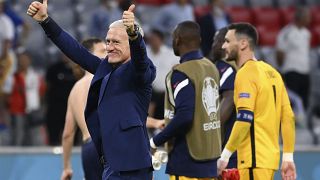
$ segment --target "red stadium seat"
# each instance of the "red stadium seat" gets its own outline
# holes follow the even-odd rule
[[[320,24],[316,26],[313,26],[311,29],[312,38],[311,36],[311,47],[315,47],[320,46]]]
[[[320,25],[320,6],[312,6],[311,8],[310,6],[311,16],[311,26],[316,26]]]
[[[280,15],[282,18],[282,26],[284,26],[291,22],[292,22],[294,15],[295,11],[295,7],[289,6],[285,7],[283,7],[279,8]]]
[[[170,3],[174,0],[136,0],[135,2],[139,4],[151,5],[155,5],[156,6],[165,4]]]
[[[280,13],[277,9],[270,7],[256,7],[252,9],[254,19],[254,23],[256,26],[263,25],[266,27],[275,28],[280,29],[282,26],[280,18]]]
[[[212,6],[208,5],[203,5],[205,6],[198,6],[194,8],[194,14],[196,18],[200,18],[208,13],[212,10]]]
[[[232,6],[225,8],[226,12],[230,15],[232,23],[233,22],[247,22],[252,24],[253,22],[252,13],[250,8],[240,6],[236,6],[230,7]]]
[[[278,28],[269,28],[263,25],[259,25],[257,26],[256,26],[259,36],[259,45],[262,46],[268,46],[272,47],[275,46],[277,37],[280,29]]]

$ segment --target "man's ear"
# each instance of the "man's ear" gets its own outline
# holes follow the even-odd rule
[[[176,45],[179,46],[181,42],[181,37],[178,36],[175,40]]]
[[[241,39],[240,42],[240,50],[245,50],[243,49],[249,48],[249,43],[248,39]]]

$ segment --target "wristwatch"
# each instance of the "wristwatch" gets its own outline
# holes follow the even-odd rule
[[[130,31],[130,29],[127,29],[127,32],[128,36],[133,37],[137,36],[139,32],[140,28],[139,30],[140,27],[136,24],[134,24],[134,28],[133,31]]]
[[[50,21],[50,17],[49,16],[47,17],[42,21],[38,22],[40,25],[46,24]]]

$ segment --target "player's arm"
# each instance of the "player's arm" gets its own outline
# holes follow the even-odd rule
[[[276,61],[279,67],[282,67],[284,62],[285,56],[285,50],[288,46],[287,39],[289,39],[284,37],[288,35],[285,35],[283,31],[281,31],[278,36],[277,38],[276,47]]]
[[[234,106],[234,98],[233,100],[234,92],[234,84],[235,80],[236,70],[233,69],[231,65],[225,63],[225,66],[217,66],[218,70],[219,68],[220,76],[221,76],[219,84],[220,84],[220,90],[219,88],[221,98],[220,107],[220,120],[222,125],[224,125],[230,118],[232,114],[235,107]],[[220,69],[223,69],[225,68],[227,69],[223,71]]]
[[[234,92],[233,90],[230,90],[222,92],[222,97],[220,111],[220,119],[222,124],[225,124],[229,119],[234,109],[234,105],[233,96]]]
[[[255,80],[253,76],[249,76],[243,72],[239,72],[236,77],[235,84],[235,91],[234,98],[236,102],[237,114],[237,118],[228,141],[224,149],[218,162],[218,166],[219,174],[225,169],[232,154],[238,147],[248,134],[251,126],[254,120],[254,112],[253,112],[255,105],[257,90],[257,85]]]
[[[70,162],[71,156],[72,148],[76,131],[76,124],[72,110],[70,98],[72,96],[71,91],[70,96],[68,102],[68,104],[66,116],[65,123],[62,140],[63,154],[63,171],[61,177],[62,180],[64,180],[71,179],[72,175],[72,173],[71,160]]]
[[[177,71],[173,71],[171,85],[173,89],[174,93],[175,108],[176,112],[173,118],[167,126],[158,134],[150,140],[150,144],[152,148],[156,148],[156,147],[161,145],[169,140],[174,137],[179,136],[185,135],[190,129],[192,125],[194,112],[195,100],[195,92],[194,87],[191,82],[187,77],[187,76]]]
[[[163,128],[165,124],[165,120],[163,119],[158,119],[151,117],[148,116],[147,118],[146,125],[147,128],[154,128],[158,129],[159,128]]]
[[[231,155],[237,148],[240,144],[245,138],[249,132],[254,115],[252,111],[249,110],[239,109],[237,115],[237,119],[232,130],[230,137],[225,147],[224,151],[226,151],[230,152],[230,156],[224,156],[223,152],[221,156],[223,158],[227,158],[229,159]]]
[[[234,98],[236,102],[237,115],[236,120],[230,138],[227,143],[225,149],[230,150],[228,151],[234,152],[245,137],[249,131],[251,124],[254,120],[254,114],[253,110],[255,109],[255,104],[257,92],[257,80],[252,76],[246,74],[247,69],[246,71],[239,71],[236,77],[235,84],[235,89]],[[249,69],[250,73],[254,70],[250,71],[252,69]]]
[[[291,107],[287,92],[285,88],[283,88],[282,97],[282,101],[283,103],[281,109],[281,130],[283,142],[283,152],[286,153],[292,153],[294,152],[295,134],[295,123],[294,114]]]
[[[285,88],[283,88],[282,97],[281,118],[281,130],[283,142],[283,153],[281,169],[281,174],[283,179],[296,179],[296,170],[294,161],[293,157],[295,138],[295,123],[294,114],[290,105],[290,103],[287,92]]]
[[[225,147],[222,152],[220,159],[218,161],[218,173],[221,174],[222,172],[227,166],[230,158],[233,153],[248,134],[253,120],[253,112],[249,110],[240,109],[239,111],[238,109],[237,119],[232,129],[232,131],[228,141]]]

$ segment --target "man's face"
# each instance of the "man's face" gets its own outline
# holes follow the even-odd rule
[[[219,58],[224,59],[225,55],[225,51],[226,50],[222,49],[222,46],[224,42],[224,37],[221,36],[223,35],[218,35],[221,33],[219,32],[220,33],[215,35],[213,43],[211,48],[212,48],[214,58]]]
[[[110,28],[107,34],[106,40],[108,57],[108,62],[112,64],[116,64],[120,63],[121,64],[129,60],[130,58],[130,50],[128,36],[125,29],[121,27],[114,27]]]
[[[302,21],[301,19],[303,26],[308,26],[310,24],[311,20],[311,16],[310,12],[306,10],[306,13],[305,11],[303,16],[302,17]]]
[[[235,35],[235,30],[228,30],[228,31],[225,37],[225,41],[222,46],[222,49],[225,50],[226,58],[227,61],[231,61],[239,59],[238,58],[238,54],[239,48],[238,41]]]
[[[93,54],[101,59],[104,59],[107,55],[107,47],[105,43],[101,42],[99,43],[97,43],[93,45],[93,52],[92,52]]]
[[[152,32],[151,32],[149,37],[148,40],[149,45],[154,49],[158,49],[162,46],[163,42],[162,40],[156,33]]]
[[[18,66],[20,70],[24,70],[28,69],[28,68],[30,65],[31,61],[29,56],[25,54],[22,54],[18,56]]]

